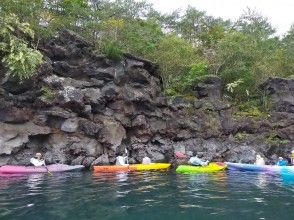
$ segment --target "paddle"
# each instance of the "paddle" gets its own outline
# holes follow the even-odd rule
[[[49,170],[45,163],[45,160],[44,163],[44,167],[46,168],[48,175],[52,176],[53,175]]]
[[[125,147],[126,159],[127,164],[129,164],[128,159],[128,151]]]

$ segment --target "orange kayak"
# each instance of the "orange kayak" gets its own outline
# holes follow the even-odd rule
[[[150,164],[132,164],[123,166],[117,165],[98,166],[94,166],[94,172],[111,172],[128,171],[132,171],[151,170],[156,170],[167,169],[172,165],[168,163],[152,163]]]
[[[128,171],[130,170],[130,166],[128,165],[123,166],[117,165],[104,165],[102,166],[94,166],[94,172],[111,172],[124,171]]]

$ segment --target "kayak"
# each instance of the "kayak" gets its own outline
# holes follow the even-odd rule
[[[152,170],[156,170],[167,169],[172,165],[169,163],[153,163],[149,164],[131,164],[122,166],[120,165],[114,165],[98,166],[94,166],[94,172],[109,172],[128,171],[133,171]]]
[[[129,165],[122,166],[118,165],[104,165],[102,166],[94,166],[93,169],[94,167],[94,172],[113,172],[126,171],[130,171]]]
[[[138,171],[143,170],[156,170],[167,169],[172,165],[169,163],[153,163],[149,164],[135,164],[129,165],[130,169],[130,170],[134,170]]]
[[[201,166],[185,165],[181,165],[177,167],[176,172],[181,173],[196,173],[211,172],[215,172],[220,171],[226,169],[227,165],[224,163],[212,163],[214,162],[210,163],[206,166]]]
[[[283,172],[288,173],[286,172],[294,173],[294,166],[285,166],[267,165],[262,165],[248,164],[236,163],[226,162],[228,169],[233,170],[249,171],[262,172],[266,172],[279,173]]]
[[[288,182],[294,182],[294,173],[290,172],[286,172],[282,171],[281,174],[281,178],[282,176],[283,181]]]
[[[7,165],[0,167],[0,173],[5,174],[13,174],[32,173],[46,173],[48,172],[46,168],[43,166],[39,167],[31,166],[20,166],[10,165]],[[47,166],[48,170],[53,173],[56,172],[63,172],[74,171],[78,171],[84,168],[84,166],[82,165],[78,165],[72,166],[64,164],[53,164]]]
[[[294,173],[290,172],[281,172],[281,175],[286,178],[289,179],[290,179],[294,180]]]

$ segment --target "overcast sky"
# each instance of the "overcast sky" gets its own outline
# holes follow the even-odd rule
[[[260,13],[264,16],[268,17],[273,26],[277,29],[278,34],[282,35],[288,31],[290,27],[294,22],[294,0],[147,0],[147,2],[153,3],[154,7],[158,10],[165,13],[167,12],[171,12],[179,8],[184,9],[189,5],[193,6],[199,10],[204,11],[209,15],[235,20],[241,15],[244,10],[248,7],[255,10]]]

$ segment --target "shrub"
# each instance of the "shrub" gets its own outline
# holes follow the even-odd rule
[[[123,54],[122,50],[120,46],[117,42],[113,41],[109,41],[105,40],[107,41],[103,42],[101,49],[103,54],[105,54],[109,59],[120,60],[122,59],[123,55]]]
[[[261,110],[262,106],[261,103],[256,100],[252,100],[248,101],[238,105],[237,107],[238,109],[236,113],[234,114],[237,116],[247,116],[251,117],[266,118],[268,117],[268,113],[265,111]]]
[[[33,39],[35,33],[30,29],[30,25],[27,23],[21,23],[16,16],[12,14],[13,15],[4,16],[0,21],[0,41],[1,39],[0,48],[2,61],[7,70],[7,74],[17,78],[21,81],[24,79],[29,78],[35,74],[36,74],[38,65],[42,64],[42,54],[37,50],[29,47],[27,40],[28,38]]]
[[[244,132],[239,132],[234,135],[234,139],[236,142],[240,142],[246,139],[247,137],[248,139],[248,134]]]
[[[267,144],[274,145],[278,146],[288,144],[290,141],[286,139],[284,139],[280,137],[275,133],[271,133],[266,139],[265,141]]]
[[[195,86],[198,82],[201,77],[207,74],[208,71],[207,66],[204,62],[199,62],[197,63],[193,63],[188,70],[188,71],[184,72],[180,75],[171,77],[170,82],[167,86],[165,90],[166,94],[169,95],[192,95],[193,86]]]

